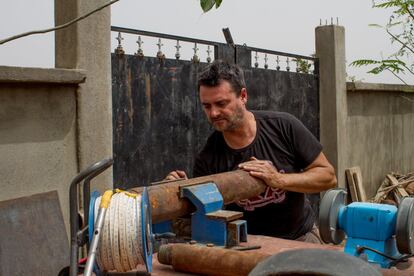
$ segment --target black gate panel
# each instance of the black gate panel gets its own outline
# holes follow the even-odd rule
[[[142,58],[132,55],[124,55],[112,54],[113,123],[114,133],[113,145],[114,157],[114,186],[123,189],[139,186],[145,186],[166,176],[171,170],[178,169],[184,170],[191,176],[194,157],[202,147],[212,130],[206,119],[198,99],[197,82],[198,74],[207,63],[195,63],[188,61],[146,57]],[[315,75],[255,68],[244,68],[248,93],[248,109],[286,111],[298,117],[312,133],[319,137],[319,116],[318,81]]]
[[[204,120],[202,111],[199,105],[196,85],[197,73],[203,64],[196,64],[189,61],[179,61],[166,59],[161,61],[157,58],[140,58],[130,55],[112,55],[113,118],[114,136],[114,186],[123,189],[139,186],[144,186],[161,179],[171,170],[178,169],[190,172],[193,164],[193,157],[205,141],[207,134],[211,131],[208,123]]]

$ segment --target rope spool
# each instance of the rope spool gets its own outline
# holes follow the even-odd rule
[[[145,225],[151,222],[147,218],[151,216],[149,206],[148,195],[145,189],[144,194],[132,194],[119,190],[115,190],[108,207],[101,233],[100,243],[97,249],[96,259],[96,263],[101,271],[109,271],[126,272],[136,269],[138,265],[146,265],[147,271],[151,271],[152,244],[151,243],[151,225]],[[94,221],[96,221],[101,200],[100,196],[95,199],[94,203],[90,208],[94,215]],[[93,230],[93,223],[91,226]]]

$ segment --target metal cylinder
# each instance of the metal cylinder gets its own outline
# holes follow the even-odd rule
[[[184,180],[175,181],[148,187],[148,191],[152,209],[152,217],[153,223],[156,223],[177,218],[190,213],[194,211],[194,207],[186,198],[180,198],[180,188],[182,187],[212,182],[216,184],[222,196],[225,205],[244,199],[250,198],[258,195],[265,191],[266,185],[260,179],[252,177],[248,172],[240,170],[228,172]],[[132,192],[141,193],[143,188],[137,187],[130,190]]]
[[[224,276],[235,276],[248,275],[251,270],[260,262],[268,257],[270,255],[253,251],[239,251],[220,248],[208,247],[201,245],[177,244],[169,244],[165,245],[162,245],[158,253],[158,260],[161,264],[172,265],[175,270],[185,272],[205,275]]]

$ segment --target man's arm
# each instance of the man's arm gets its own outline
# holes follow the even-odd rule
[[[248,171],[253,176],[261,179],[269,186],[275,188],[279,188],[287,191],[291,191],[303,193],[317,193],[336,187],[337,181],[333,167],[326,158],[322,151],[316,158],[303,172],[297,173],[279,173],[277,169],[269,161],[253,159],[253,160],[240,164],[238,168]]]

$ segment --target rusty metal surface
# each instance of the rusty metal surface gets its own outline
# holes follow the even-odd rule
[[[297,241],[287,240],[264,236],[248,235],[248,243],[242,243],[241,246],[249,246],[258,245],[262,248],[249,252],[258,252],[267,255],[272,255],[289,250],[307,248],[319,248],[329,250],[343,251],[343,248],[339,246],[329,245],[321,245],[302,242]],[[412,257],[409,262],[400,264],[396,267],[391,269],[381,269],[381,273],[385,276],[403,276],[414,275],[414,260]],[[157,258],[157,254],[154,254],[153,261],[153,276],[175,275],[179,276],[190,275],[198,275],[190,272],[179,272],[174,270],[172,266],[160,264]]]
[[[257,263],[263,260],[270,255],[258,252],[246,252],[212,247],[208,247],[203,245],[175,244],[161,246],[158,258],[161,261],[169,261],[164,264],[172,265],[175,270],[179,271],[207,275],[239,276],[246,275],[255,267]],[[166,258],[163,258],[163,255],[170,255]]]
[[[149,196],[152,208],[152,218],[154,223],[170,220],[188,214],[194,210],[194,208],[188,200],[180,198],[180,187],[210,182],[214,182],[223,197],[224,204],[226,205],[242,199],[250,198],[264,192],[266,185],[260,180],[251,176],[247,172],[240,170],[228,172],[173,182],[148,187]],[[133,188],[129,191],[140,193],[142,190],[141,186],[136,188]]]
[[[0,275],[57,275],[61,268],[69,265],[69,247],[68,240],[61,211],[57,191],[44,193],[0,202]]]

